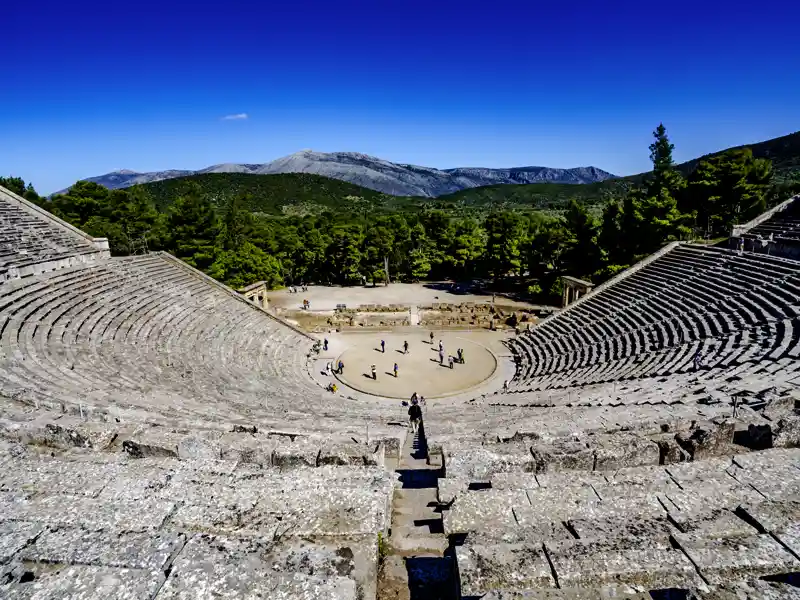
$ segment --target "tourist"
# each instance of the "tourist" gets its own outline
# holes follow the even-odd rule
[[[393,367],[394,377],[397,378],[398,376],[398,364],[395,362]]]
[[[463,350],[462,348],[458,348],[457,351],[458,358],[458,362],[461,364],[463,364]]]
[[[332,369],[333,371],[332,364],[329,360],[326,365],[326,372],[329,377],[332,375]]]
[[[700,350],[700,348],[698,348],[693,358],[694,370],[696,371],[702,366],[703,356]]]
[[[410,422],[412,430],[412,432],[416,433],[418,429],[420,422],[422,418],[422,410],[418,404],[412,404],[408,410],[408,414],[410,418]]]
[[[339,374],[343,374],[344,363],[341,359],[338,363],[338,372]]]
[[[506,393],[509,391],[509,384],[508,380],[504,380],[503,387],[503,392]]]
[[[432,332],[430,332],[430,344],[433,345],[434,341],[434,333]]]
[[[328,350],[328,343],[329,343],[327,338],[324,338],[323,345],[323,350],[326,351]]]
[[[442,349],[440,349],[439,352],[439,361],[440,365],[442,365],[444,360],[444,353]]]
[[[385,353],[385,341],[383,340],[381,340],[380,345],[381,345],[381,349],[382,353]]]
[[[374,365],[371,365],[371,372],[373,380],[376,380],[377,378],[377,374],[376,365],[372,364]]]
[[[407,340],[403,342],[404,354],[408,354],[408,351],[409,345]]]
[[[416,392],[414,392],[411,397],[410,400],[412,404],[414,404],[418,402],[418,397]]]
[[[439,340],[438,347],[439,347],[439,351],[442,352],[444,348],[443,349],[443,344],[442,340]]]
[[[420,396],[419,399],[419,404],[422,406],[426,406],[426,402],[424,396]]]
[[[450,354],[448,361],[449,359],[449,368],[452,369],[454,368],[454,357],[451,355]]]

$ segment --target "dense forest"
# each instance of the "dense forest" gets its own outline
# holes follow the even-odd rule
[[[263,189],[254,190],[252,175],[222,174],[183,178],[112,191],[91,182],[78,182],[65,194],[41,199],[32,186],[17,178],[0,178],[0,183],[94,236],[108,237],[115,256],[162,248],[235,288],[263,279],[272,287],[299,283],[376,284],[386,280],[383,259],[387,259],[392,280],[452,279],[457,280],[485,279],[498,289],[520,288],[535,300],[546,301],[560,298],[560,275],[567,274],[600,282],[672,240],[724,238],[734,223],[747,221],[800,189],[798,178],[775,178],[771,160],[755,157],[749,148],[738,148],[700,160],[687,175],[673,164],[673,145],[660,124],[649,147],[653,170],[643,177],[585,185],[551,185],[538,202],[514,200],[515,189],[533,186],[490,186],[434,199],[394,198],[347,183],[311,175],[278,175],[259,182]]]

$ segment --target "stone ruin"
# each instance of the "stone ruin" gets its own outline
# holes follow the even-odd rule
[[[112,259],[83,235],[10,193],[0,190],[0,232],[8,245],[0,260],[0,561],[0,597],[105,599],[238,598],[365,600],[377,598],[553,599],[558,598],[797,598],[800,569],[800,415],[798,409],[800,262],[687,244],[671,245],[507,342],[517,369],[506,390],[474,398],[463,395],[426,404],[422,431],[409,435],[404,410],[380,400],[325,392],[308,374],[313,338],[163,252]]]

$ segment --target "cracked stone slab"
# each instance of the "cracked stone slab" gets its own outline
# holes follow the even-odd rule
[[[68,526],[82,526],[88,529],[110,529],[136,531],[159,529],[174,509],[175,503],[152,498],[147,499],[108,501],[99,499],[61,495],[56,496],[38,496],[30,500],[13,504],[6,516],[13,519],[45,523],[49,525]]]
[[[630,490],[639,489],[640,493],[663,492],[673,491],[678,489],[676,483],[663,467],[633,467],[621,469],[613,472],[607,472],[604,474],[608,482],[608,486],[621,485],[625,485]],[[602,484],[598,484],[594,487],[599,491]]]
[[[7,522],[0,522],[0,564],[5,563],[32,541],[43,531],[43,527],[37,523],[5,521]]]
[[[312,546],[306,554],[306,558],[298,557],[296,570],[276,569],[273,560],[277,548],[274,543],[255,539],[239,539],[220,536],[198,535],[190,540],[176,559],[170,575],[159,593],[159,600],[214,600],[220,598],[268,598],[276,600],[315,600],[323,598],[334,600],[355,600],[359,597],[356,581],[350,577],[339,575],[341,564],[347,565],[348,556],[341,556],[323,551],[315,554]]]
[[[765,581],[756,579],[744,582],[727,582],[719,586],[715,586],[705,591],[699,591],[697,597],[701,600],[800,600],[800,589],[788,584],[777,582]]]
[[[444,529],[447,535],[456,534],[461,534],[484,529],[505,530],[516,528],[517,524],[512,509],[517,506],[524,506],[529,504],[528,497],[524,490],[484,490],[480,491],[469,492],[456,500],[450,510],[443,514]]]
[[[438,478],[438,502],[445,504],[450,504],[461,495],[468,493],[470,482],[462,478]],[[493,483],[491,487],[495,487]]]
[[[623,468],[650,465],[659,465],[660,453],[658,445],[654,442],[648,439],[632,433],[622,432],[617,434],[600,436],[595,440],[595,458],[594,469],[598,471],[613,471]]]
[[[726,472],[733,462],[729,456],[723,458],[711,458],[693,462],[677,463],[666,466],[666,469],[669,473],[679,484],[690,483],[696,480],[712,480],[725,479],[729,477]]]
[[[185,543],[185,536],[163,532],[125,532],[64,527],[46,531],[37,538],[35,543],[24,549],[20,556],[26,560],[40,562],[119,567],[152,571],[162,570],[168,560]]]
[[[800,501],[793,501],[765,501],[754,504],[743,504],[737,510],[753,521],[766,532],[775,532],[800,521]]]
[[[116,466],[55,459],[33,459],[12,462],[13,469],[7,469],[0,477],[0,489],[6,490],[83,495],[92,497],[97,496],[116,471]]]
[[[710,583],[718,585],[731,580],[792,572],[800,569],[800,561],[793,556],[769,535],[761,534],[744,536],[705,538],[676,534],[675,539],[697,567],[704,579]]]
[[[574,541],[558,544],[546,543],[547,552],[553,564],[560,587],[593,587],[607,585],[628,585],[643,589],[660,589],[674,587],[684,588],[696,580],[695,568],[683,552],[650,544],[645,540],[639,540],[633,548],[625,542],[599,541]]]
[[[605,474],[588,471],[569,471],[565,472],[557,472],[537,473],[535,476],[540,488],[554,488],[558,489],[575,488],[598,485],[603,485],[607,483]],[[537,486],[528,486],[528,489],[532,489]]]
[[[791,550],[795,555],[800,556],[800,522],[796,521],[783,527],[778,531],[774,533],[781,543]]]
[[[578,588],[527,590],[493,590],[483,596],[481,600],[652,600],[651,594],[644,592],[637,592],[628,586],[623,587],[591,588]]]
[[[800,497],[800,470],[789,464],[783,464],[764,465],[760,469],[732,467],[728,472],[739,481],[752,486],[768,499],[779,501],[790,500]]]
[[[504,472],[500,473],[496,473],[491,476],[491,489],[508,490],[538,488],[539,484],[536,474],[529,472]]]
[[[564,520],[577,517],[599,504],[601,500],[594,491],[592,487],[569,488],[562,490],[555,488],[544,488],[527,490],[529,503],[515,505],[514,512],[520,525],[530,525],[539,520]]]
[[[733,512],[727,509],[713,509],[709,508],[708,511],[683,515],[673,515],[673,521],[682,533],[688,536],[701,539],[706,538],[733,537],[753,535],[758,532],[755,528],[739,517]]]
[[[493,446],[466,447],[457,451],[449,452],[445,455],[446,476],[462,478],[472,481],[489,481],[494,473],[509,472],[534,472],[534,465],[533,458],[528,448],[522,445],[499,445]]]
[[[766,466],[785,465],[791,465],[800,468],[800,448],[787,448],[785,449],[772,449],[744,454],[735,455],[733,458],[734,463],[743,468],[758,470]]]
[[[36,575],[33,580],[25,583],[15,582],[5,588],[0,588],[0,595],[7,600],[62,600],[68,598],[72,600],[107,600],[111,598],[118,600],[150,600],[158,590],[164,580],[164,574],[159,571],[145,571],[133,569],[73,565],[59,570],[46,570]]]
[[[549,564],[540,546],[524,544],[498,544],[496,545],[473,545],[456,547],[456,552],[462,596],[475,596],[483,594],[492,589],[507,587],[512,588],[555,588]]]
[[[751,487],[740,483],[730,478],[730,481],[704,481],[689,486],[684,483],[684,489],[664,494],[657,495],[670,514],[679,520],[684,520],[692,515],[704,514],[714,509],[722,509],[735,510],[740,504],[749,503],[757,503],[763,501],[764,497]]]
[[[658,518],[632,518],[624,516],[598,519],[594,518],[569,519],[569,525],[582,541],[592,541],[638,539],[647,539],[655,547],[666,548],[670,547],[669,537],[674,533],[674,529],[665,516]]]
[[[590,471],[594,470],[595,450],[586,441],[561,440],[550,444],[536,444],[531,449],[534,461],[534,466],[533,470],[537,473],[548,473],[555,471],[575,470]]]

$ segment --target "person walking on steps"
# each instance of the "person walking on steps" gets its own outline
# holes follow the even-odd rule
[[[381,346],[381,352],[384,353],[385,353],[385,340],[381,340],[380,344]]]
[[[408,411],[412,432],[416,433],[418,430],[420,422],[422,418],[422,412],[421,407],[417,404],[412,404]]]
[[[409,345],[407,340],[403,342],[404,354],[408,354],[408,351]]]

